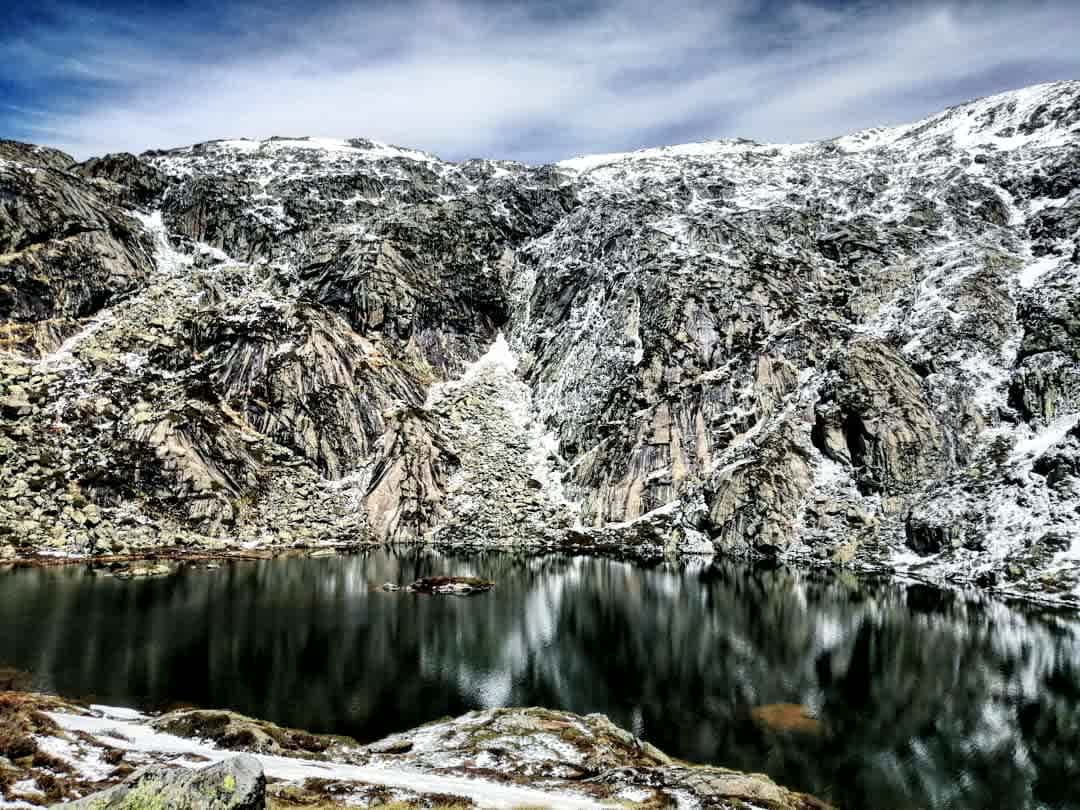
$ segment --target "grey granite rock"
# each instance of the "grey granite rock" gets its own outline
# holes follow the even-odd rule
[[[88,810],[145,810],[150,807],[159,810],[261,810],[265,805],[266,783],[262,766],[256,758],[242,754],[208,767],[196,770],[177,769],[161,766],[142,769],[117,786],[61,806]]]

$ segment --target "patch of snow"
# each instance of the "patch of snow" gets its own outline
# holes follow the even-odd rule
[[[87,746],[88,750],[71,742],[56,737],[42,736],[35,737],[39,749],[66,762],[76,770],[82,779],[92,782],[101,781],[108,778],[114,770],[114,766],[110,765],[104,761],[99,751]]]
[[[985,410],[1005,401],[1004,393],[1011,377],[1010,373],[1018,346],[1018,341],[1010,341],[1003,350],[998,363],[994,363],[980,355],[974,355],[963,358],[960,363],[960,368],[972,379],[975,389],[972,399],[972,403]]]
[[[1028,289],[1034,286],[1043,275],[1057,267],[1061,260],[1055,256],[1049,255],[1034,260],[1023,268],[1017,277],[1018,282],[1023,289]]]
[[[91,704],[90,709],[95,712],[99,713],[105,717],[114,719],[135,721],[136,720],[146,720],[148,716],[138,711],[130,708],[122,707],[115,707],[97,704]]]
[[[503,333],[499,332],[488,351],[469,369],[474,370],[487,366],[496,366],[512,372],[517,369],[518,359],[511,349]]]
[[[46,795],[37,787],[35,780],[31,779],[25,779],[10,785],[8,789],[12,794],[24,796],[35,799],[37,802]],[[6,799],[0,794],[0,808],[40,808],[40,804],[29,801]]]
[[[1037,457],[1064,439],[1070,430],[1076,425],[1080,415],[1074,414],[1065,414],[1056,419],[1043,429],[1036,431],[1029,437],[1017,442],[1014,447],[1009,459],[1009,463],[1016,463],[1026,459]]]
[[[634,519],[626,521],[606,524],[605,528],[616,529],[626,529],[640,523],[649,521],[657,518],[669,516],[677,513],[682,505],[681,501],[674,500],[670,502],[647,512]]]
[[[496,370],[515,374],[518,362],[503,333],[499,332],[488,350],[475,361],[466,365],[461,377],[431,386],[424,408],[429,409],[440,399],[448,393],[458,390],[475,379],[486,371]]]
[[[361,765],[296,759],[275,755],[253,754],[263,765],[267,777],[296,782],[317,778],[371,783],[423,793],[439,793],[467,796],[484,808],[512,808],[522,806],[554,806],[575,810],[600,810],[604,804],[582,797],[484,781],[473,778],[430,774],[417,770],[381,764]],[[151,729],[143,717],[124,719],[118,715],[124,710],[108,709],[108,716],[84,716],[60,713],[47,713],[65,731],[108,737],[110,746],[127,750],[172,756],[171,763],[184,767],[204,767],[208,762],[193,763],[192,758],[197,756],[215,763],[235,756],[236,752],[217,748],[206,742],[178,737]]]
[[[374,141],[368,141],[368,145],[357,145],[341,138],[321,137],[314,136],[302,138],[274,138],[261,140],[239,139],[212,142],[213,147],[239,152],[248,155],[280,152],[286,150],[312,150],[334,155],[342,155],[372,160],[399,158],[423,162],[438,162],[438,158],[418,150],[408,149]]]
[[[112,318],[110,314],[103,312],[93,318],[82,328],[67,338],[57,349],[41,358],[37,364],[41,370],[56,371],[73,367],[79,363],[74,354],[75,350],[104,326],[112,322]]]
[[[140,220],[154,239],[155,247],[154,262],[158,272],[165,275],[187,274],[192,264],[192,258],[177,251],[170,243],[167,229],[163,221],[162,210],[156,210],[146,214],[139,212],[131,212],[133,216]]]
[[[833,460],[821,455],[816,466],[815,485],[820,489],[838,489],[850,487],[852,481],[852,475],[848,468]]]
[[[576,172],[588,172],[594,169],[625,161],[640,161],[671,158],[713,158],[748,152],[773,153],[788,155],[812,147],[810,143],[774,145],[742,140],[716,140],[710,141],[647,148],[630,152],[584,155],[560,161],[554,164],[560,168]]]
[[[261,141],[249,139],[237,139],[227,140],[216,142],[221,147],[240,152],[249,153],[258,151],[261,146]]]
[[[849,152],[858,152],[875,150],[894,145],[897,140],[913,128],[913,124],[894,127],[875,127],[860,130],[834,139],[830,142]]]

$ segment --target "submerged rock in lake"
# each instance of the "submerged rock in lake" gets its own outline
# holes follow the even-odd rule
[[[809,734],[816,735],[823,732],[823,724],[819,719],[810,714],[806,707],[799,704],[785,703],[779,703],[760,706],[751,710],[751,716],[755,723],[761,727],[776,732]]]
[[[167,576],[175,571],[175,567],[167,563],[149,561],[127,565],[122,565],[109,572],[116,578],[124,579]]]
[[[440,721],[362,747],[349,739],[307,734],[229,712],[188,710],[153,718],[129,710],[79,707],[48,696],[25,694],[15,698],[0,694],[0,707],[19,706],[10,716],[19,729],[33,731],[36,754],[15,756],[10,773],[0,770],[0,793],[5,801],[77,800],[75,807],[141,810],[143,800],[153,796],[154,807],[217,810],[260,810],[264,806],[373,807],[396,802],[401,807],[465,806],[488,807],[544,807],[599,810],[613,805],[654,807],[679,806],[747,810],[765,806],[778,810],[826,810],[827,805],[809,796],[784,789],[765,776],[712,767],[692,766],[670,757],[599,715],[584,716],[535,708],[480,711]]]

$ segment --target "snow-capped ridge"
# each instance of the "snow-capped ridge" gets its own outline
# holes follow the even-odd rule
[[[245,155],[269,156],[288,150],[307,150],[333,156],[361,157],[371,160],[393,159],[399,158],[423,162],[441,162],[438,157],[424,151],[406,148],[364,138],[339,138],[312,136],[289,137],[281,136],[272,136],[264,139],[245,138],[212,140],[161,152],[146,153],[152,156],[178,156],[210,151],[227,151]]]
[[[720,139],[665,146],[649,147],[627,152],[606,153],[583,155],[559,161],[553,164],[560,168],[577,172],[583,172],[627,160],[631,161],[676,158],[707,158],[727,156],[749,151],[765,151],[781,149],[786,151],[804,148],[812,144],[773,144],[738,138],[732,139]]]
[[[825,146],[836,146],[849,153],[910,146],[910,142],[929,142],[943,135],[951,136],[956,146],[963,148],[987,147],[1007,150],[1024,146],[1054,147],[1066,143],[1071,136],[1080,136],[1080,81],[1060,81],[1009,91],[959,104],[917,121],[893,126],[876,126],[813,142],[764,142],[743,138],[729,138],[645,148],[632,151],[581,155],[556,162],[559,168],[580,173],[622,162],[664,159],[721,157],[741,153],[773,153],[777,156],[786,156]],[[1025,127],[1031,131],[1016,133]]]
[[[812,142],[765,142],[736,137],[643,148],[624,152],[584,154],[554,162],[556,168],[579,174],[621,163],[639,161],[723,158],[743,153],[782,158],[795,156],[820,148],[839,148],[848,153],[936,145],[939,137],[948,136],[957,148],[1009,150],[1022,147],[1057,147],[1080,135],[1080,81],[1072,80],[1035,85],[965,102],[919,120],[891,126],[875,126]],[[237,138],[212,140],[172,149],[147,151],[143,156],[161,161],[215,153],[251,158],[274,158],[291,151],[312,153],[317,160],[328,163],[359,160],[372,161],[401,159],[420,163],[454,165],[431,153],[364,138],[342,138],[319,136],[273,136],[265,138]],[[508,166],[526,166],[512,161],[485,160],[500,177]],[[455,165],[475,162],[475,158]]]

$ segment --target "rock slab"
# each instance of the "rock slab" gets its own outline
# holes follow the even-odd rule
[[[265,806],[266,781],[261,763],[250,755],[240,755],[199,770],[189,770],[160,767],[150,767],[138,771],[120,785],[62,806],[84,810],[262,810]]]

